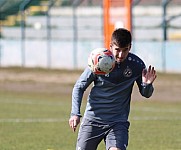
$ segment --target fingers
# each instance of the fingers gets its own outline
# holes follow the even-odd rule
[[[74,118],[73,123],[73,131],[75,132],[77,126],[77,122]]]
[[[79,124],[80,120],[81,119],[77,116],[72,116],[69,120],[69,125],[73,130],[73,132],[75,132],[78,124]]]
[[[156,77],[156,73],[155,68],[150,65],[148,68],[148,70],[144,69],[142,72],[142,79],[143,83],[144,83],[148,84],[153,83],[157,76]]]
[[[144,70],[143,68],[142,75],[143,76],[145,76],[147,72],[147,71],[146,67]]]
[[[155,74],[156,72],[154,67],[152,67],[150,72],[152,73],[150,74]],[[151,67],[151,66],[150,65],[150,67]]]
[[[155,71],[154,67],[152,67],[151,73],[153,77],[152,83],[153,81],[154,83],[155,78],[156,80],[157,75],[156,74],[156,69]]]
[[[155,68],[150,65],[148,68],[148,71],[147,72],[152,75],[155,75],[156,73]]]
[[[72,119],[70,119],[69,122],[70,127],[74,130],[72,131],[75,132],[76,128],[76,120]]]
[[[152,70],[151,65],[150,65],[148,69],[148,73],[149,72]]]
[[[156,76],[156,71],[154,67],[152,67],[150,71],[150,73],[153,77],[155,80]],[[151,66],[150,65],[150,67],[151,67]]]
[[[148,72],[152,74],[156,73],[155,72],[154,66],[153,68],[151,65],[148,67]]]

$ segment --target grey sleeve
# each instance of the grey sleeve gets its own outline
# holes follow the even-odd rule
[[[145,84],[142,83],[141,87],[142,85],[142,90],[140,91],[141,95],[147,98],[151,97],[154,90],[153,85],[151,84]]]
[[[73,88],[72,95],[72,105],[71,116],[76,115],[81,117],[80,107],[81,107],[82,100],[84,92],[90,84],[94,81],[95,77],[95,76],[89,68],[86,68],[79,78],[75,84]]]
[[[152,84],[146,84],[142,83],[142,77],[140,76],[136,81],[139,88],[139,90],[142,96],[148,98],[152,96],[154,89]]]

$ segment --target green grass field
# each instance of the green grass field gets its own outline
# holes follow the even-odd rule
[[[71,90],[76,79],[79,75],[81,71],[65,71],[53,70],[35,69],[5,68],[0,70],[0,150],[75,150],[77,131],[74,134],[69,127],[68,122],[71,106]],[[179,92],[181,88],[181,75],[171,74],[173,75],[159,74],[159,75],[155,84],[155,93],[152,98],[147,100],[136,93],[137,87],[133,93],[133,100],[131,104],[130,123],[131,121],[129,144],[128,150],[181,150],[181,100]],[[103,141],[97,150],[105,150]],[[82,112],[83,112],[85,104],[87,92],[86,91],[82,108]]]

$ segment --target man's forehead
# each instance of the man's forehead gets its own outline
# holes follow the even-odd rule
[[[114,48],[119,49],[126,49],[130,48],[131,45],[128,45],[124,47],[120,47],[116,45],[114,45]]]

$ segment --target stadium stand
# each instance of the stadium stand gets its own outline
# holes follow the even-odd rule
[[[4,20],[8,19],[9,16],[16,15],[21,11],[26,10],[28,8],[33,7],[31,6],[36,6],[41,7],[42,5],[44,6],[48,6],[49,0],[11,0],[11,2],[10,2],[7,0],[1,0],[0,3],[0,19],[1,21]],[[52,0],[52,2],[57,2],[61,0]]]
[[[26,38],[34,38],[45,39],[47,35],[46,31],[47,29],[47,18],[46,14],[48,2],[53,1],[55,2],[50,12],[51,20],[51,26],[52,38],[61,40],[65,39],[68,40],[72,39],[73,31],[72,10],[71,6],[73,5],[74,0],[11,0],[10,4],[8,0],[0,0],[0,20],[11,21],[9,16],[14,15],[14,23],[9,24],[15,27],[11,28],[5,25],[1,31],[3,37],[10,38],[21,38],[20,29],[20,24],[21,18],[16,16],[19,14],[21,4],[26,1],[25,9],[29,8],[28,9],[28,14],[26,14]],[[162,19],[162,10],[161,8],[162,0],[153,0],[149,1],[145,0],[133,0],[133,3],[137,1],[137,5],[133,6],[133,11],[134,19],[133,17],[134,29],[134,34],[136,39],[140,40],[162,40],[162,31],[161,27]],[[102,17],[101,13],[99,9],[102,5],[102,1],[92,0],[76,0],[81,2],[78,10],[77,11],[78,35],[78,39],[95,39],[94,32],[99,33],[100,36],[96,36],[97,41],[102,39],[102,26],[103,26],[101,17]],[[169,25],[169,32],[173,30],[170,34],[172,39],[180,39],[180,22],[180,17],[172,21]],[[175,8],[168,11],[168,15],[171,16],[177,15],[180,11],[179,12],[179,8]],[[171,0],[168,6],[173,5],[177,7],[181,4],[181,0]],[[111,0],[115,2],[113,6],[119,6],[119,4],[123,3],[123,0]],[[34,29],[37,24],[42,27],[38,30],[39,34],[34,34],[38,31]],[[151,35],[145,39],[145,32]],[[32,12],[38,13],[38,10],[43,12],[37,14],[32,14]],[[86,13],[89,14],[89,19],[87,19]],[[114,12],[119,13],[119,9],[117,12],[115,7]],[[150,8],[145,9],[145,6],[149,6]],[[177,30],[177,34],[175,37],[175,30]],[[89,8],[85,6],[94,6]],[[95,6],[100,6],[99,8],[95,8]],[[171,30],[172,26],[174,28]],[[1,24],[3,25],[3,21]],[[42,9],[40,8],[45,7]]]

